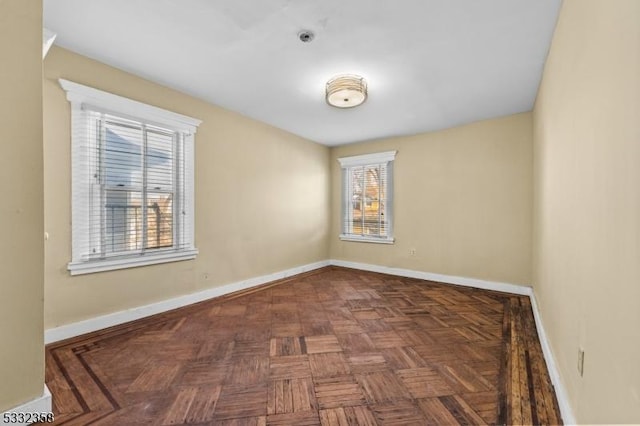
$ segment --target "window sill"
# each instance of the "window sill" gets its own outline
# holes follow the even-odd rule
[[[390,237],[372,237],[353,235],[342,234],[338,237],[343,241],[362,242],[370,243],[387,244],[394,244],[395,239]]]
[[[134,257],[108,260],[100,260],[81,262],[69,262],[68,269],[71,275],[78,275],[122,269],[151,265],[172,262],[188,260],[194,259],[198,253],[198,249],[190,249],[177,252],[150,254],[143,255]]]

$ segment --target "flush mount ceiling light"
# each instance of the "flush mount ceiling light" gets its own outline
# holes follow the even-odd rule
[[[367,83],[361,76],[345,74],[337,76],[329,80],[326,85],[326,102],[330,105],[339,108],[351,108],[362,104],[367,98]]]

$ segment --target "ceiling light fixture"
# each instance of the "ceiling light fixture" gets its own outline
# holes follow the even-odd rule
[[[326,85],[326,102],[330,105],[339,108],[351,108],[361,105],[367,98],[367,84],[362,76],[346,74],[337,76],[329,80]]]

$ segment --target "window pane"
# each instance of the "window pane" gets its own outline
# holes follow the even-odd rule
[[[106,216],[104,237],[105,253],[113,253],[137,250],[141,249],[142,245],[142,193],[116,190],[107,190],[105,209]]]
[[[381,164],[379,168],[379,178],[380,182],[379,193],[379,203],[380,223],[380,227],[379,232],[380,236],[388,236],[387,219],[385,215],[386,211],[387,195],[387,164]]]
[[[357,235],[376,236],[387,236],[387,222],[385,217],[387,170],[386,164],[371,165],[354,167],[349,168],[349,192],[351,199],[351,204],[348,211],[348,221],[345,232]]]
[[[364,235],[380,235],[380,192],[379,179],[380,175],[378,166],[366,166],[364,171],[365,175],[364,207],[363,212],[365,216],[364,221]]]
[[[146,153],[147,175],[147,186],[149,190],[172,190],[173,186],[174,161],[173,148],[173,134],[152,130],[147,130],[147,149]]]
[[[362,235],[363,231],[362,221],[363,217],[363,205],[364,167],[353,167],[351,170],[352,215],[351,219],[352,225],[352,233]]]
[[[103,167],[104,181],[108,186],[131,187],[142,187],[142,151],[143,141],[141,128],[119,123],[108,121],[104,122],[105,129]]]
[[[169,247],[173,246],[173,194],[167,193],[148,193],[147,222],[147,249]]]

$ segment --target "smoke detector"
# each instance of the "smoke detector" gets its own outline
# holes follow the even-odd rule
[[[298,38],[304,43],[308,43],[312,41],[315,37],[315,35],[312,31],[308,30],[303,30],[298,33]]]

